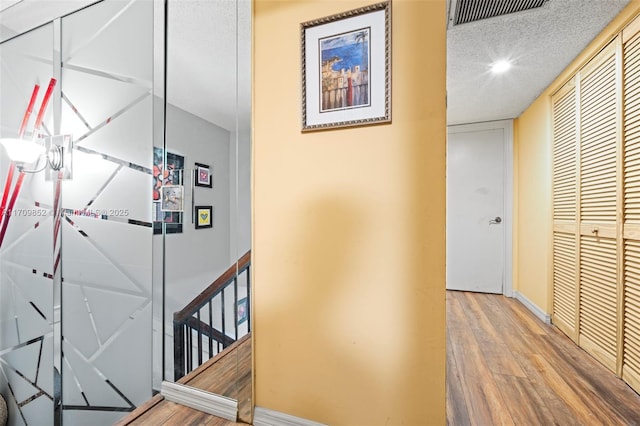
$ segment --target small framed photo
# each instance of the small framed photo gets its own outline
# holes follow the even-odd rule
[[[195,227],[196,229],[209,228],[213,227],[213,206],[195,206],[196,218]]]
[[[391,0],[307,22],[301,23],[302,77],[302,131],[308,131],[391,122]]]
[[[237,306],[237,316],[238,322],[237,320],[238,325],[243,323],[247,321],[248,317],[248,300],[246,297],[239,300],[238,299]]]
[[[199,163],[195,163],[195,186],[212,188],[212,175],[210,166],[203,164]]]
[[[154,210],[153,231],[154,235],[164,234],[182,233],[182,219],[183,213],[181,210],[177,211],[162,211],[162,186],[177,185],[183,185],[184,157],[180,155],[170,152],[166,152],[166,158],[164,148],[154,147],[153,177],[153,200]]]
[[[161,187],[161,211],[170,212],[183,212],[184,187],[181,185],[165,185]]]

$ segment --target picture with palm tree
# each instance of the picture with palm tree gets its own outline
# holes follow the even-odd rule
[[[345,33],[319,39],[320,51],[320,77],[321,85],[320,112],[370,106],[369,80],[370,36],[371,28],[367,27]]]
[[[391,123],[391,0],[368,5],[355,9],[301,23],[302,105],[302,131],[326,130],[341,127],[358,126],[387,123]]]

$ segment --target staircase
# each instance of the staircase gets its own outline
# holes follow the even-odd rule
[[[207,424],[223,426],[245,424],[250,424],[252,417],[252,386],[250,300],[251,282],[250,274],[251,254],[250,250],[180,311],[174,313],[174,382],[232,399],[237,401],[237,419],[239,423],[215,418],[208,414],[166,400],[160,393],[115,424],[118,426],[146,424],[161,425],[184,420],[196,424]]]
[[[174,335],[174,380],[178,380],[240,339],[251,331],[250,322],[250,277],[251,251],[245,254],[193,300],[181,310],[175,313],[173,321]]]
[[[137,408],[131,413],[117,422],[115,426],[152,425],[154,426],[183,424],[219,426],[245,425],[252,423],[252,387],[251,342],[250,335],[246,335],[214,357],[179,380],[178,383],[236,400],[238,404],[236,421],[229,421],[186,406],[172,402],[159,394]]]

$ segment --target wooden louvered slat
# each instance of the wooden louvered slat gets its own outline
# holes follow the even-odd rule
[[[554,263],[553,320],[561,329],[568,328],[567,334],[577,339],[581,346],[617,374],[623,374],[622,354],[636,347],[636,341],[630,338],[627,349],[623,349],[621,301],[622,293],[620,284],[623,265],[622,254],[617,251],[624,235],[637,235],[640,239],[640,226],[622,230],[619,213],[626,206],[628,212],[640,216],[640,200],[626,199],[622,179],[624,174],[629,192],[640,191],[640,168],[625,168],[624,160],[640,161],[640,146],[623,147],[622,140],[623,124],[626,132],[640,141],[640,99],[628,99],[628,105],[636,110],[627,112],[627,123],[620,122],[622,102],[622,69],[619,62],[621,44],[619,39],[611,43],[582,68],[569,86],[573,91],[564,88],[552,97],[553,119],[553,159],[554,245],[553,249]],[[640,89],[640,77],[626,79],[627,86]],[[638,269],[630,267],[626,273],[630,277],[640,277],[640,262]],[[628,304],[629,316],[640,311],[640,305]],[[640,65],[627,64],[627,69],[640,71]],[[635,364],[631,363],[625,369],[631,370]],[[572,230],[577,229],[577,240]]]
[[[597,128],[585,129],[582,133],[584,154],[590,157],[598,155],[598,152],[606,152],[609,146],[604,143],[615,141],[615,134],[616,128],[615,123],[610,123]],[[600,119],[607,120],[616,119],[614,114],[608,114]]]
[[[581,103],[583,110],[582,118],[589,121],[589,126],[583,126],[583,132],[593,127],[598,128],[596,127],[601,126],[605,123],[600,122],[607,114],[607,108],[611,108],[615,103],[610,100],[610,96],[615,96],[615,91],[611,90],[606,90],[603,88],[594,88],[594,90],[602,89],[604,93],[599,94],[592,99],[587,103]]]
[[[575,99],[569,99],[565,101],[567,107],[567,111],[556,111],[555,117],[557,118],[556,135],[560,140],[563,137],[571,136],[570,133],[575,127],[572,122],[568,121],[567,122],[567,118],[574,117],[575,113]]]
[[[556,120],[555,133],[556,141],[559,143],[555,146],[562,146],[562,142],[574,137],[575,127],[575,122],[571,121],[575,118],[575,101],[572,99],[565,100],[569,106],[570,104],[572,114],[563,113],[555,115]]]
[[[592,89],[590,88],[601,86],[604,81],[608,80],[607,76],[612,73],[615,68],[615,61],[612,61],[613,55],[613,50],[609,49],[606,53],[602,53],[599,58],[594,61],[592,66],[587,67],[582,73],[582,88],[587,89]],[[588,97],[584,100],[588,103]]]
[[[627,240],[625,243],[625,276],[624,301],[624,319],[623,330],[624,337],[623,378],[631,384],[640,383],[640,241]]]
[[[623,88],[623,106],[624,174],[623,215],[625,226],[625,237],[636,237],[632,239],[626,239],[624,246],[624,271],[622,331],[623,335],[622,356],[622,378],[636,390],[640,392],[640,240],[640,236],[635,231],[640,223],[640,36],[636,35],[632,37],[626,35],[623,47],[623,67],[624,71]]]
[[[601,238],[593,236],[582,236],[580,250],[580,341],[582,346],[607,366],[615,371],[615,362],[617,354],[617,259],[616,240],[611,238]]]
[[[634,96],[630,97],[632,98],[627,98],[625,102],[625,107],[629,112],[630,115],[637,115],[637,109],[640,104],[640,99]],[[640,79],[636,79],[634,80],[625,80],[624,89],[626,92],[632,94],[640,89]]]
[[[586,222],[615,222],[617,206],[617,132],[616,119],[617,115],[615,91],[615,55],[610,55],[593,68],[581,81],[580,96],[580,141],[581,145],[580,172],[580,191],[581,221]]]
[[[576,168],[575,165],[568,162],[558,162],[558,168],[562,167],[565,170],[558,170],[555,175],[553,179],[554,182],[567,184],[575,183]]]
[[[553,241],[554,257],[553,277],[554,283],[554,300],[553,309],[554,323],[560,327],[563,331],[569,335],[576,335],[576,299],[577,295],[576,282],[576,236],[571,234],[555,232]]]
[[[565,92],[553,100],[554,117],[553,130],[554,134],[553,163],[553,178],[554,220],[560,220],[577,221],[576,203],[577,199],[576,191],[577,179],[577,158],[576,154],[577,136],[576,109],[576,92],[575,87],[571,87]]]
[[[588,170],[583,170],[580,177],[584,180],[583,185],[588,185],[598,187],[608,187],[616,185],[615,179],[616,175],[616,169],[609,163],[614,163],[615,157],[613,156],[603,156],[603,161],[608,159],[608,162],[601,164],[592,164]],[[615,197],[615,193],[610,196]]]
[[[575,146],[570,146],[568,147],[560,146],[554,150],[554,160],[556,164],[560,164],[571,163],[572,158],[575,163]]]
[[[624,217],[625,223],[640,223],[640,39],[636,38],[626,43],[623,49],[623,65],[625,74],[623,90],[624,94],[624,119],[623,128],[625,144],[624,149],[624,167],[625,173],[624,196]]]
[[[568,202],[566,207],[562,207],[562,206],[556,208],[556,212],[558,216],[560,216],[564,215],[568,217],[570,217],[575,208],[570,205]]]

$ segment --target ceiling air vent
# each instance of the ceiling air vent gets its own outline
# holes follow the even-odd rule
[[[544,5],[549,0],[457,0],[455,7],[454,25],[462,24],[503,15],[538,8]]]

